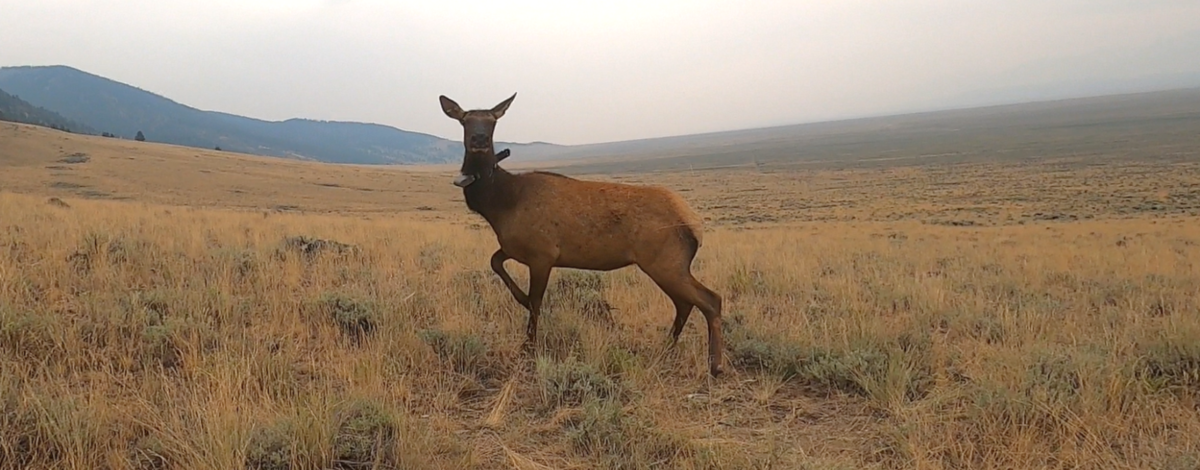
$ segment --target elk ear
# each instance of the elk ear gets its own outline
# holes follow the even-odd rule
[[[450,118],[461,121],[465,114],[464,110],[454,101],[443,95],[438,97],[443,111]]]
[[[505,113],[509,106],[515,98],[516,94],[515,92],[511,97],[498,104],[490,110],[491,113],[495,119],[501,118]]]

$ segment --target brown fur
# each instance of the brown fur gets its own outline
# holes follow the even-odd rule
[[[456,103],[442,96],[442,108],[447,115],[463,123],[465,155],[460,177],[468,180],[463,189],[467,206],[484,217],[496,234],[500,249],[492,255],[491,266],[518,302],[530,311],[526,345],[534,344],[539,312],[552,268],[559,267],[606,271],[637,265],[670,297],[677,310],[672,329],[672,345],[676,342],[694,306],[705,315],[709,336],[709,365],[712,376],[721,374],[721,297],[692,277],[691,264],[703,241],[702,221],[680,196],[664,188],[581,180],[549,172],[512,173],[498,167],[491,136],[497,118],[503,115],[513,97],[490,110],[463,111]],[[530,267],[529,293],[522,292],[502,265],[510,258]]]

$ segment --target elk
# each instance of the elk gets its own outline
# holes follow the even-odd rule
[[[491,256],[490,265],[517,302],[529,311],[525,348],[535,344],[540,310],[552,269],[558,267],[600,271],[609,271],[636,264],[674,303],[676,314],[671,332],[671,347],[676,344],[694,306],[700,310],[707,321],[709,373],[715,377],[721,375],[722,337],[722,297],[698,281],[691,272],[691,264],[702,243],[702,220],[679,196],[667,188],[581,180],[543,170],[512,174],[497,165],[509,152],[495,153],[493,138],[495,126],[515,98],[516,94],[488,110],[478,109],[466,111],[445,95],[439,97],[443,112],[463,126],[464,159],[459,174],[452,182],[462,189],[467,207],[487,220],[497,238],[500,248]],[[529,267],[529,293],[522,292],[503,265],[511,259]]]

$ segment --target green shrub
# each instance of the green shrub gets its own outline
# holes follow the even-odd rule
[[[583,405],[581,416],[566,425],[565,435],[573,450],[598,459],[601,468],[626,469],[656,468],[661,465],[666,465],[680,458],[690,458],[693,453],[688,439],[662,432],[655,424],[624,410],[618,401],[609,399],[589,398]]]
[[[892,338],[862,339],[844,348],[832,348],[813,345],[803,345],[770,335],[754,332],[748,329],[734,315],[728,342],[730,346],[730,359],[738,367],[767,373],[820,390],[835,391],[873,398],[880,401],[913,400],[923,397],[933,385],[933,369],[929,352],[931,344],[927,336],[904,332]]]
[[[61,355],[65,352],[56,338],[56,332],[62,329],[58,319],[54,316],[14,310],[0,303],[0,351],[4,351],[13,356],[32,361],[44,360]]]
[[[624,392],[622,385],[603,373],[594,366],[571,357],[560,362],[541,355],[536,361],[535,369],[541,383],[543,402],[547,410],[562,406],[579,406],[589,399],[620,399]]]
[[[397,460],[397,442],[399,434],[399,426],[395,417],[382,406],[371,401],[357,400],[344,405],[335,414],[337,432],[334,437],[334,450],[335,468],[353,469],[362,468],[393,468]]]
[[[608,284],[606,277],[603,273],[591,271],[564,269],[552,288],[548,291],[546,305],[549,310],[575,312],[588,319],[611,323],[614,309],[605,298],[605,294]]]
[[[296,435],[297,429],[293,422],[289,420],[281,420],[264,427],[255,428],[251,434],[250,441],[246,449],[245,462],[247,469],[258,470],[289,470],[293,468],[293,461],[296,460],[298,439]]]
[[[473,376],[478,379],[486,381],[498,377],[501,372],[489,355],[489,347],[478,335],[454,332],[447,332],[435,329],[427,329],[418,332],[418,337],[432,348],[441,360],[457,373]]]
[[[342,294],[327,294],[319,300],[320,306],[333,320],[341,330],[345,334],[353,340],[358,341],[375,330],[377,321],[376,307],[373,303]]]
[[[1170,391],[1183,394],[1192,394],[1200,392],[1200,341],[1179,337],[1169,337],[1156,340],[1142,347],[1134,368],[1136,376],[1153,391]]]

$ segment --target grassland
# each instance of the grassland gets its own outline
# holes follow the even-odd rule
[[[495,238],[462,204],[445,168],[405,170],[331,166],[75,136],[23,126],[0,128],[0,222],[0,468],[815,468],[1197,468],[1200,460],[1200,161],[1164,140],[1145,143],[1137,159],[1112,151],[1093,156],[832,167],[597,175],[597,179],[650,182],[678,189],[708,220],[711,227],[697,261],[697,276],[726,297],[727,377],[707,377],[704,336],[697,313],[673,350],[665,345],[672,314],[668,299],[632,268],[600,275],[556,270],[536,353],[521,354],[525,315],[486,266]],[[284,241],[297,235],[337,241],[355,248],[306,251]]]

